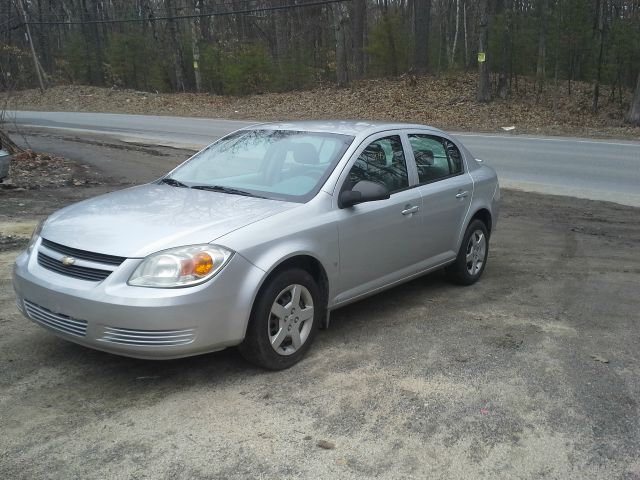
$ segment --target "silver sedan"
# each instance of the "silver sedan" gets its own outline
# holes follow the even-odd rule
[[[332,310],[442,267],[456,284],[470,285],[478,280],[486,267],[489,240],[498,216],[500,193],[495,171],[477,160],[458,140],[439,130],[421,125],[335,121],[264,124],[237,131],[206,147],[158,181],[89,199],[56,212],[38,226],[25,252],[16,259],[13,280],[19,309],[31,320],[64,338],[92,348],[128,356],[153,359],[175,358],[219,350],[236,344],[247,360],[270,369],[283,369],[295,364],[308,350],[319,327],[327,327]]]

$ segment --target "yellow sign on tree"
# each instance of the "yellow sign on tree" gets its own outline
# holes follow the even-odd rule
[[[478,62],[481,63],[485,62],[486,59],[485,52],[478,52]]]

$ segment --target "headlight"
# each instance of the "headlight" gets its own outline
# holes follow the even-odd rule
[[[149,256],[138,266],[129,279],[128,284],[134,286],[169,288],[190,286],[202,283],[210,279],[223,268],[234,253],[222,247],[206,244],[175,248],[159,252]]]
[[[33,232],[27,247],[26,251],[29,256],[33,250],[42,230],[46,219],[43,219],[38,223]]]

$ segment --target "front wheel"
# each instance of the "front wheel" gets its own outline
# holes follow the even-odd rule
[[[238,348],[245,359],[258,366],[273,370],[286,369],[298,362],[309,349],[318,328],[324,309],[320,290],[312,276],[302,269],[291,269],[276,274],[262,290],[257,299],[252,312],[245,339]]]
[[[489,239],[487,228],[483,222],[479,220],[474,220],[468,226],[464,236],[455,262],[447,267],[446,271],[450,279],[455,283],[462,285],[470,285],[476,282],[481,276],[485,268],[488,255]]]

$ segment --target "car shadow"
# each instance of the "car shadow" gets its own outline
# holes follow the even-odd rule
[[[455,288],[447,279],[444,271],[438,271],[412,280],[358,301],[336,310],[331,313],[329,329],[324,333],[330,338],[347,334],[355,328],[360,328],[363,323],[367,323],[367,328],[382,329],[386,327],[386,323],[371,322],[371,317],[383,317],[391,321],[402,314],[404,309],[410,306],[418,305],[440,295],[445,291]]]

